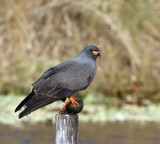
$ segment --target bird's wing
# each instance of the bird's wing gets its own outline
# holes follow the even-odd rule
[[[61,98],[64,97],[72,95],[71,93],[74,92],[74,93],[78,91],[82,90],[88,87],[94,76],[96,71],[97,70],[93,68],[91,64],[87,63],[82,63],[70,61],[68,61],[68,62],[60,64],[55,67],[51,68],[44,73],[39,80],[34,83],[33,82],[33,86],[35,93],[39,93],[49,95],[61,97]],[[65,95],[62,95],[68,90],[69,94]]]
[[[29,96],[24,99],[18,106],[15,111],[21,110],[20,109],[25,105],[25,109],[20,113],[19,118],[21,118],[26,115],[27,115],[32,112],[55,101],[60,100],[61,100],[66,97],[73,95],[75,93],[88,87],[94,76],[96,71],[96,69],[92,67],[92,65],[84,63],[83,64],[78,62],[69,61],[64,63],[63,63],[47,70],[34,84],[33,82],[33,87],[32,91],[29,95]]]

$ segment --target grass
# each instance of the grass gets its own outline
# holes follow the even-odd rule
[[[82,122],[93,122],[91,123],[100,122],[110,122],[121,121],[119,122],[128,121],[132,121],[144,123],[147,122],[160,122],[160,113],[159,115],[160,108],[160,104],[154,104],[149,101],[144,102],[146,105],[140,107],[136,105],[132,105],[126,104],[121,106],[121,108],[117,107],[115,102],[116,98],[111,98],[107,99],[103,97],[99,94],[89,94],[88,96],[84,98],[84,106],[83,111],[78,114],[79,116],[79,120]],[[11,125],[15,127],[19,127],[28,123],[32,124],[41,123],[54,123],[55,121],[55,116],[61,109],[62,111],[62,103],[59,101],[40,109],[21,119],[18,119],[19,112],[15,113],[14,110],[16,107],[24,97],[19,95],[20,96],[16,96],[11,94],[10,95],[4,96],[0,96],[0,109],[1,115],[0,120],[0,124],[7,125]],[[94,99],[92,98],[97,96],[99,96],[98,101],[98,102]]]
[[[131,93],[143,93],[145,97],[152,99],[159,93],[160,85],[160,79],[159,75],[160,71],[159,59],[160,55],[160,36],[159,32],[160,28],[159,10],[160,6],[160,2],[158,1],[153,2],[148,0],[120,0],[122,1],[110,0],[106,1],[100,0],[91,1],[87,0],[82,1],[78,0],[64,0],[60,1],[56,0],[38,1],[25,0],[21,1],[13,0],[0,0],[0,12],[1,16],[0,23],[0,82],[0,93],[5,94],[10,93],[27,94],[30,88],[30,86],[44,71],[50,67],[73,57],[87,45],[97,45],[101,50],[101,59],[97,61],[98,71],[94,81],[87,91],[83,94],[93,91],[99,92],[105,95],[120,95],[121,99]]]

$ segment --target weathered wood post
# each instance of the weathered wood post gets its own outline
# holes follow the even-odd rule
[[[78,131],[78,115],[76,114],[66,113],[68,114],[58,114],[56,115],[55,132],[55,144],[77,144],[78,142],[78,137],[77,139]]]

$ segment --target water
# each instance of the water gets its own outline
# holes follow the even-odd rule
[[[79,140],[79,144],[160,144],[160,124],[156,123],[153,123],[141,124],[133,122],[125,122],[123,123],[108,123],[102,124],[80,123],[79,126],[79,135],[78,133]],[[53,144],[54,142],[54,125],[48,125],[40,124],[31,126],[26,124],[23,129],[14,128],[7,126],[0,126],[0,144]]]

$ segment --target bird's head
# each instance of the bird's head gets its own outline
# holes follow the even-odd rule
[[[89,45],[91,46],[87,46],[86,49],[85,47],[83,51],[89,56],[94,59],[96,60],[98,56],[99,58],[100,56],[99,48],[93,45]]]

